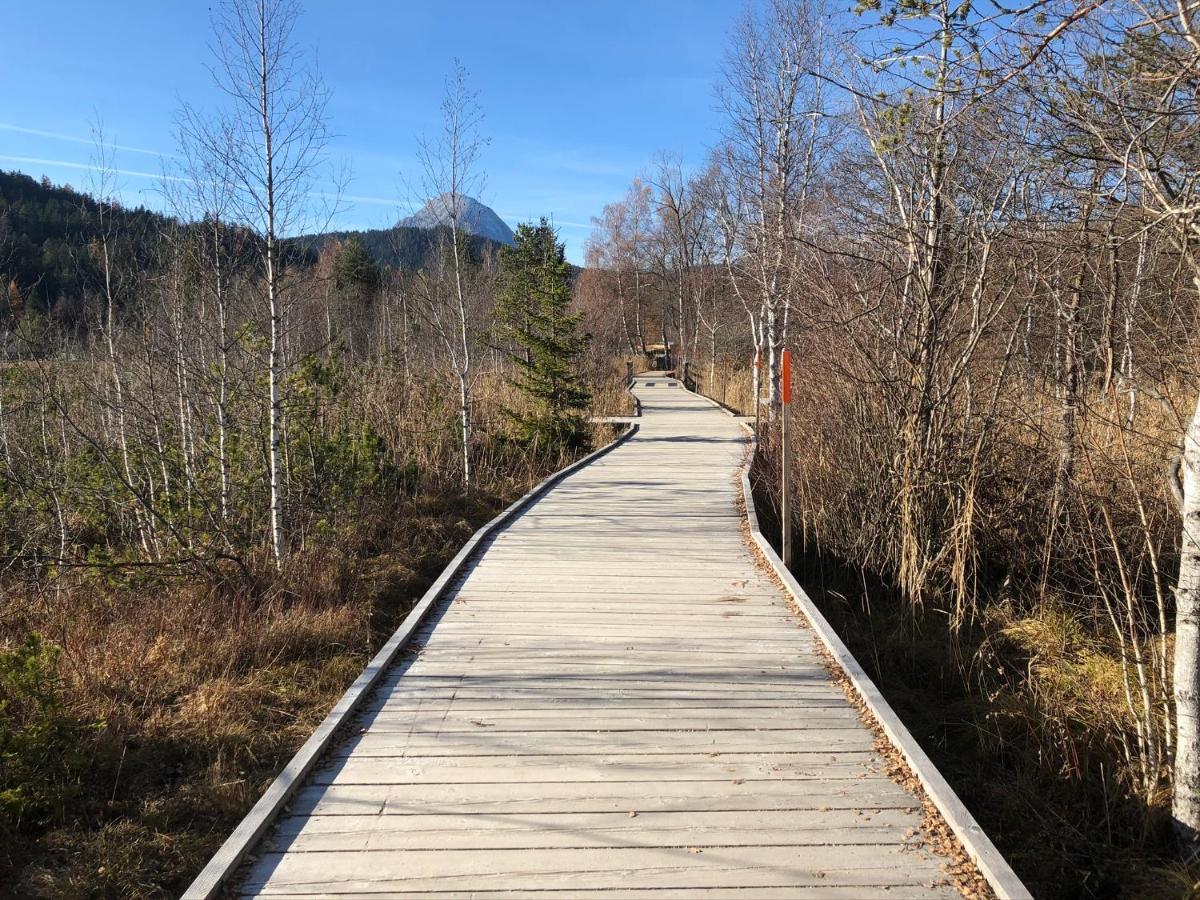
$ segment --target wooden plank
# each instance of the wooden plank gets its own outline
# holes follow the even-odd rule
[[[518,592],[530,594],[601,594],[622,592],[630,587],[630,575],[599,573],[571,575],[563,573],[553,578],[553,583],[529,585],[529,577],[506,576],[502,577],[482,576],[471,576],[461,585],[475,593]],[[696,594],[715,594],[745,596],[757,594],[775,596],[775,589],[770,582],[738,577],[716,578],[689,575],[676,577],[638,578],[637,593],[646,596],[672,596]]]
[[[815,681],[797,684],[758,683],[751,688],[742,683],[675,679],[619,681],[573,678],[558,684],[545,684],[541,678],[493,677],[471,679],[439,678],[420,685],[400,684],[387,696],[399,703],[426,700],[453,699],[459,701],[509,699],[514,703],[554,703],[559,701],[592,700],[601,692],[614,703],[682,700],[714,704],[727,702],[733,692],[740,701],[751,702],[766,700],[794,703],[797,698],[838,698],[828,685]]]
[[[742,666],[722,660],[696,660],[693,656],[680,660],[665,658],[639,658],[632,654],[624,664],[614,659],[592,660],[584,658],[574,659],[564,655],[547,660],[547,665],[559,666],[556,671],[564,677],[576,676],[595,680],[598,686],[635,677],[643,680],[652,677],[687,679],[693,675],[701,677],[719,672],[723,680],[736,684],[790,684],[821,679],[826,673],[814,667],[762,665],[751,657]],[[538,666],[539,660],[530,658],[523,661],[517,659],[508,664],[498,663],[490,667],[485,660],[477,660],[475,676],[481,678],[548,677],[546,669]],[[413,676],[453,676],[462,670],[453,663],[432,658],[425,660],[418,657],[409,669]]]
[[[594,651],[570,648],[523,652],[509,648],[477,648],[473,651],[441,652],[433,645],[422,650],[410,670],[417,674],[458,673],[467,661],[479,673],[485,674],[490,672],[544,674],[548,668],[563,674],[581,671],[616,669],[623,673],[629,670],[661,669],[679,674],[697,670],[710,671],[717,667],[730,674],[759,673],[780,678],[823,677],[824,668],[798,661],[778,662],[780,654],[730,650],[717,655],[647,649],[627,648],[619,655],[611,648]]]
[[[677,888],[669,891],[669,900],[936,900],[961,896],[949,887],[891,885],[879,886],[859,885],[847,887],[822,884],[779,887],[745,888]],[[610,888],[580,890],[576,888],[558,889],[541,887],[534,893],[524,890],[513,891],[473,888],[467,891],[439,891],[435,894],[425,891],[392,890],[370,894],[390,900],[430,900],[521,900],[567,898],[571,900],[666,900],[662,889]],[[295,895],[282,891],[271,893],[276,897],[303,897],[307,900],[340,900],[344,898],[365,896],[361,891],[324,890]],[[260,896],[256,890],[242,893],[243,897]]]
[[[455,603],[443,618],[465,615],[508,613],[503,617],[506,621],[545,620],[548,606],[555,614],[555,621],[566,623],[596,622],[611,624],[614,612],[619,612],[626,621],[640,625],[698,623],[711,627],[725,627],[727,620],[740,618],[755,620],[747,624],[762,625],[756,620],[763,617],[770,623],[792,625],[790,613],[785,606],[753,603],[751,595],[739,592],[698,596],[691,594],[664,593],[661,601],[654,597],[629,595],[617,598],[607,605],[586,604],[574,598],[588,595],[583,592],[564,596],[565,592],[515,592],[510,589],[491,591],[469,587],[462,592],[461,603]],[[697,605],[691,612],[680,609],[691,600]],[[793,628],[779,630],[783,637],[801,630]],[[706,599],[709,605],[700,605]]]
[[[418,692],[427,688],[460,688],[464,691],[497,689],[516,692],[540,692],[549,697],[564,691],[613,692],[614,696],[634,696],[641,692],[661,692],[662,696],[687,695],[706,695],[716,697],[736,691],[742,697],[750,696],[746,691],[787,695],[806,690],[822,693],[830,692],[829,684],[817,673],[788,674],[774,671],[760,674],[753,670],[732,671],[721,667],[684,670],[643,667],[633,671],[596,668],[586,672],[564,672],[553,678],[539,671],[477,672],[468,677],[429,669],[416,669],[419,658],[401,678],[408,677],[410,683],[396,686],[401,693]]]
[[[265,897],[277,890],[299,893],[332,889],[377,891],[403,887],[409,890],[439,891],[480,887],[529,890],[530,886],[591,889],[627,882],[662,890],[695,887],[806,885],[885,885],[932,886],[944,881],[933,858],[895,846],[844,846],[742,847],[734,854],[720,848],[695,853],[698,848],[678,847],[580,849],[496,850],[485,853],[429,851],[361,851],[338,854],[346,863],[340,874],[331,867],[328,853],[265,853],[253,867],[245,885],[262,886]]]
[[[710,780],[665,782],[648,791],[644,782],[542,782],[538,781],[484,782],[462,784],[330,785],[305,787],[296,794],[289,811],[294,815],[350,815],[507,814],[583,812],[620,812],[677,811],[697,814],[718,811],[767,810],[826,811],[832,809],[920,809],[912,795],[884,778],[858,779],[816,784],[801,780],[752,781],[730,778],[719,792]]]
[[[493,756],[444,756],[371,758],[351,755],[338,759],[312,775],[311,785],[340,784],[381,785],[404,784],[462,784],[494,782],[497,777],[545,782],[615,781],[620,782],[713,781],[764,781],[799,780],[831,782],[863,778],[881,771],[881,761],[868,751],[836,752],[803,752],[740,754],[674,753],[650,755],[533,755],[505,758],[502,771]]]
[[[572,640],[619,638],[668,641],[679,644],[691,639],[718,641],[728,647],[738,647],[734,642],[755,639],[775,643],[782,641],[792,642],[793,650],[816,658],[811,632],[790,622],[783,608],[756,603],[750,598],[730,594],[690,599],[682,595],[675,595],[658,602],[651,599],[617,598],[604,607],[564,598],[560,595],[503,593],[486,595],[465,594],[462,603],[440,614],[423,631],[431,634],[436,624],[484,615],[494,620],[495,625],[534,638],[540,636],[530,628],[540,621],[552,624]],[[474,637],[486,638],[497,632],[477,628]],[[681,612],[680,607],[690,602],[694,604],[692,615]],[[601,626],[594,629],[575,627],[591,623]],[[683,633],[677,628],[681,624],[688,626]],[[759,629],[757,635],[745,629]]]
[[[662,639],[684,638],[679,625],[686,625],[686,638],[723,641],[729,646],[736,640],[790,641],[795,651],[812,655],[811,633],[789,622],[775,610],[767,616],[715,615],[703,610],[684,623],[673,617],[659,617],[652,613],[642,615],[622,613],[621,606],[614,604],[606,618],[589,618],[573,613],[559,601],[535,605],[530,603],[525,611],[513,611],[511,616],[502,615],[500,609],[493,614],[487,599],[469,599],[461,608],[446,612],[420,631],[428,637],[436,625],[444,625],[441,634],[450,633],[464,625],[471,636],[506,633],[531,636],[550,635],[566,640],[595,637]],[[492,620],[493,630],[479,627],[479,616]],[[545,623],[545,631],[538,628],[539,622]],[[731,599],[727,603],[736,604],[739,600]]]
[[[603,732],[573,731],[556,734],[551,742],[555,754],[595,753],[706,752],[784,752],[797,749],[827,750],[870,749],[874,739],[865,729],[815,727],[756,731],[739,730]],[[533,754],[546,751],[546,741],[528,732],[501,732],[490,728],[485,733],[389,732],[381,728],[372,728],[351,741],[352,751],[366,756],[435,753],[439,755],[488,755],[503,756]]]
[[[862,728],[856,714],[847,716],[844,710],[826,709],[801,716],[793,715],[773,717],[751,716],[718,718],[700,715],[685,718],[676,716],[643,717],[615,716],[586,722],[539,717],[498,721],[478,713],[453,718],[433,713],[396,715],[385,712],[362,719],[363,726],[380,735],[402,733],[410,736],[464,734],[484,734],[498,741],[509,741],[509,734],[544,735],[585,733],[590,736],[604,734],[623,735],[646,732],[671,733],[712,733],[742,731],[758,734],[811,729],[825,731]]]
[[[573,731],[584,729],[599,731],[659,730],[668,724],[672,730],[749,729],[768,729],[793,726],[798,722],[809,724],[819,722],[825,727],[861,724],[857,712],[844,706],[825,706],[799,710],[795,708],[715,710],[696,710],[686,713],[678,710],[630,711],[609,708],[601,712],[590,710],[571,715],[557,709],[488,711],[452,708],[447,704],[396,709],[386,707],[362,719],[372,727],[399,728],[444,732],[489,729],[528,731]]]
[[[419,693],[378,697],[363,706],[363,714],[380,709],[453,709],[457,712],[477,711],[518,714],[524,711],[536,711],[567,718],[593,716],[598,712],[612,711],[658,713],[675,710],[687,716],[689,710],[768,710],[791,709],[802,715],[805,710],[816,708],[845,708],[844,699],[834,693],[791,696],[783,698],[749,699],[741,696],[685,697],[614,697],[606,693],[604,697],[582,695],[522,698],[503,693],[487,697],[468,698],[447,693],[437,697]]]
[[[691,642],[686,647],[673,647],[658,643],[642,644],[624,638],[608,641],[556,641],[552,637],[531,647],[523,647],[522,643],[501,635],[488,643],[483,640],[433,641],[420,648],[418,661],[425,662],[468,659],[476,664],[492,662],[502,666],[507,661],[526,660],[544,666],[564,658],[585,661],[589,664],[614,659],[614,654],[621,654],[635,666],[645,666],[656,660],[673,667],[685,664],[714,666],[725,664],[738,667],[750,666],[777,670],[781,666],[772,664],[772,660],[786,659],[791,664],[784,667],[792,671],[817,672],[816,661],[806,662],[803,656],[794,656],[794,649],[781,642],[756,642],[734,647]]]
[[[341,816],[290,816],[280,820],[271,849],[293,852],[330,852],[350,850],[465,850],[579,848],[631,846],[682,847],[779,846],[898,844],[921,824],[919,815],[909,810],[832,810],[800,816],[791,811],[716,812],[699,817],[689,813],[647,812],[631,818],[627,813],[531,814],[506,816],[436,815],[423,816],[417,829],[406,817],[357,815]]]
[[[774,626],[770,623],[760,624],[743,620],[725,620],[719,625],[695,624],[687,629],[688,635],[697,639],[730,641],[735,639],[786,640],[805,635],[803,631],[793,631],[791,626],[781,622]],[[465,634],[489,633],[538,636],[543,635],[560,635],[567,638],[579,635],[583,628],[578,624],[550,622],[540,629],[535,618],[510,623],[496,622],[494,629],[486,629],[476,621],[441,621],[438,626],[443,634],[461,631]],[[625,620],[615,611],[611,624],[598,622],[590,624],[588,634],[634,638],[642,636],[662,638],[680,634],[680,627],[670,624],[640,624]],[[432,626],[419,632],[426,642],[433,632]]]

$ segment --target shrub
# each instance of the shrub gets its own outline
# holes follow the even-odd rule
[[[58,667],[59,649],[33,633],[21,644],[10,650],[0,650],[0,817],[5,827],[37,825],[62,816],[64,806],[79,790],[79,773],[83,771],[83,727],[66,712],[60,698]]]

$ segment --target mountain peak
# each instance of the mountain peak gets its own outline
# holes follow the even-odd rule
[[[511,246],[515,243],[514,234],[510,227],[489,207],[475,199],[464,195],[458,195],[453,202],[450,194],[443,194],[429,199],[419,211],[397,222],[398,227],[431,228],[450,225],[452,218],[457,218],[458,227],[465,232]]]

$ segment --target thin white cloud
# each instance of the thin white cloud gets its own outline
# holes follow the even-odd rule
[[[417,208],[415,202],[371,195],[341,194],[313,190],[309,195],[316,199],[331,200],[399,208]],[[61,160],[0,154],[0,161],[29,166],[55,167],[85,171],[96,171],[97,167],[93,164]],[[191,183],[191,178],[119,168],[108,170],[123,176],[160,181],[164,180],[183,183]],[[590,224],[561,220],[551,218],[551,223],[556,227],[573,230],[591,230]],[[501,218],[509,222],[536,222],[540,216],[502,214]]]
[[[94,138],[86,138],[6,123],[0,123],[0,130],[24,134],[91,146],[95,146],[96,142]],[[125,145],[105,143],[106,147],[116,150],[158,157],[178,158],[176,154]]]
[[[87,171],[98,171],[97,166],[89,163],[83,163],[61,160],[5,155],[0,155],[0,161],[13,162],[25,165],[35,165],[57,167]],[[154,173],[118,168],[110,168],[110,172],[124,176],[190,183],[190,179],[158,173]]]
[[[310,195],[320,199],[339,200],[352,203],[359,203],[392,207],[405,207],[412,208],[414,204],[394,198],[390,198],[366,195],[327,193],[329,192],[312,192]]]
[[[0,161],[17,163],[22,165],[56,167],[86,171],[97,171],[95,164],[52,159],[6,155],[0,154]],[[321,191],[313,191],[308,194],[315,199],[334,200],[394,207],[413,205],[396,199],[364,195],[341,194]],[[124,176],[150,179],[158,181],[165,180],[183,183],[193,183],[191,178],[119,168],[111,168],[110,172]]]

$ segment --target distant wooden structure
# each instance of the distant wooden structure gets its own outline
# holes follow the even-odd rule
[[[673,371],[674,365],[674,345],[670,342],[664,343],[654,343],[645,345],[645,351],[646,367],[648,371],[663,372]]]

